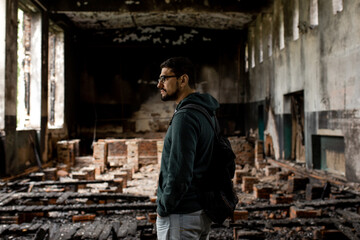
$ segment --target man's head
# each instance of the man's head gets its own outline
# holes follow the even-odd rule
[[[160,65],[161,71],[157,87],[161,90],[161,99],[164,101],[174,100],[178,103],[180,101],[190,93],[194,91],[194,70],[193,65],[188,58],[180,57],[175,57],[169,59],[165,61]]]

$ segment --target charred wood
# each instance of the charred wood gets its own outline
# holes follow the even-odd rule
[[[133,204],[135,203],[123,204],[112,203],[110,204],[98,204],[86,205],[80,204],[68,205],[62,206],[64,205],[56,206],[58,205],[40,206],[14,206],[0,207],[0,213],[3,214],[7,213],[8,214],[14,214],[20,212],[37,212],[60,211],[78,211],[91,212],[105,210],[136,210],[134,209],[141,210],[155,210],[157,205],[152,203],[142,204]]]

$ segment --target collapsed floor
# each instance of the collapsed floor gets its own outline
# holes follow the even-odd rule
[[[156,210],[155,197],[162,143],[160,139],[146,140],[141,139],[123,140],[113,140],[100,140],[94,144],[94,156],[78,156],[78,141],[63,141],[58,144],[58,162],[52,166],[11,179],[5,179],[0,182],[0,239],[156,239]],[[213,224],[209,239],[360,239],[360,184],[346,182],[342,177],[314,170],[305,170],[302,163],[283,161],[276,161],[269,157],[264,157],[263,142],[243,138],[230,138],[237,157],[237,168],[234,180],[234,185],[240,200],[232,220],[228,220],[221,226]]]

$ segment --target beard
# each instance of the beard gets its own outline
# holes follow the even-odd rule
[[[178,97],[179,90],[178,83],[176,84],[176,88],[175,92],[171,93],[173,94],[168,94],[166,90],[165,89],[161,89],[163,90],[167,93],[165,95],[161,95],[161,100],[164,101],[173,101],[177,99]]]

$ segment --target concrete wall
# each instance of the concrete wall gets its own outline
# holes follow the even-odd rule
[[[5,39],[6,31],[5,33],[6,25],[6,1],[4,0],[0,0],[0,52],[0,129],[4,129],[5,125],[4,120],[5,114],[4,109],[5,111],[5,101],[4,97],[5,93]]]
[[[282,128],[284,116],[289,113],[284,95],[304,90],[305,130],[306,162],[309,168],[313,168],[312,149],[312,135],[339,135],[344,137],[345,143],[345,156],[346,166],[345,175],[349,180],[360,181],[360,174],[359,149],[360,145],[359,124],[360,83],[359,79],[360,73],[360,23],[359,13],[360,5],[355,1],[344,1],[343,11],[333,14],[332,1],[324,0],[318,0],[318,26],[311,26],[309,10],[310,6],[310,0],[298,1],[299,7],[299,38],[294,41],[292,28],[294,8],[298,2],[294,0],[288,1],[275,0],[272,11],[258,16],[249,29],[249,36],[253,32],[258,33],[261,24],[263,31],[262,38],[264,49],[264,61],[259,63],[259,45],[250,36],[248,40],[249,47],[255,43],[255,67],[249,69],[248,88],[246,95],[246,103],[257,103],[269,98],[270,106],[275,115],[275,125],[276,131],[279,136],[279,146],[281,144],[284,133],[278,130]],[[268,57],[268,40],[269,34],[266,29],[272,28],[272,56]],[[281,13],[284,17],[284,30],[285,47],[280,50],[282,17]],[[283,154],[280,146],[278,155],[280,159]],[[260,36],[256,33],[255,39]]]

